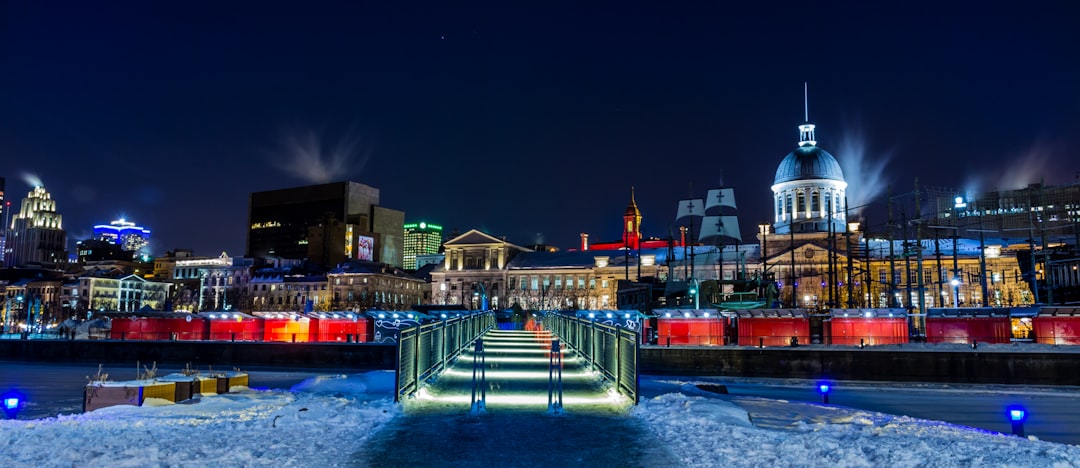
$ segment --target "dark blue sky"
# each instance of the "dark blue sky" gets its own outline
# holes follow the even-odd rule
[[[621,214],[635,185],[646,235],[666,236],[678,200],[693,186],[698,195],[721,180],[736,189],[744,231],[771,215],[769,188],[778,162],[797,145],[796,125],[803,120],[803,81],[809,82],[810,120],[818,125],[817,141],[843,164],[854,196],[866,198],[890,182],[908,192],[916,176],[923,185],[1012,188],[1031,182],[1072,183],[1080,166],[1076,149],[1080,126],[1080,8],[1064,1],[952,10],[911,5],[822,7],[777,2],[735,10],[724,4],[696,7],[668,2],[622,2],[599,6],[515,7],[506,2],[480,7],[398,7],[397,2],[329,7],[138,2],[108,6],[40,6],[38,1],[0,7],[0,176],[7,177],[9,199],[18,200],[30,189],[20,174],[33,173],[53,193],[73,241],[89,236],[92,226],[123,215],[153,230],[154,252],[189,246],[202,255],[243,254],[248,193],[321,180],[356,180],[382,189],[382,205],[405,211],[407,220],[425,220],[461,230],[479,228],[523,245],[541,241],[564,248],[576,246],[579,232],[589,232],[593,241],[618,240]],[[863,167],[882,166],[880,182],[853,169]]]

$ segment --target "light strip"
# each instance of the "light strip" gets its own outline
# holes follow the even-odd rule
[[[548,363],[551,361],[547,358],[537,357],[536,358],[526,357],[508,357],[490,356],[485,358],[485,362],[510,363]],[[575,363],[581,360],[575,356],[567,356],[563,358],[563,363]]]
[[[495,395],[488,393],[485,401],[487,406],[498,405],[518,405],[545,406],[549,403],[547,395],[529,395],[513,394]],[[613,405],[623,403],[623,398],[616,393],[614,397],[610,394],[592,397],[564,395],[563,400],[564,405]],[[433,395],[429,393],[424,388],[417,393],[417,399],[421,400],[460,403],[466,405],[471,403],[471,395]]]
[[[489,379],[505,379],[528,380],[548,380],[550,375],[548,370],[522,371],[515,371],[495,370],[487,369],[484,376]],[[564,379],[590,379],[595,378],[595,374],[585,371],[568,371],[564,370],[562,374]],[[459,370],[451,369],[446,371],[443,375],[447,375],[471,379],[473,374],[472,370]]]
[[[492,348],[487,348],[486,353],[507,354],[549,354],[551,350],[546,348],[524,349],[520,349],[512,348],[508,349],[498,348],[500,349]],[[476,353],[471,350],[464,354],[472,355]]]

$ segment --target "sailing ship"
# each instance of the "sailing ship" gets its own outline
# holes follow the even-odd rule
[[[669,290],[688,290],[695,284],[697,295],[703,300],[712,307],[733,310],[740,310],[765,307],[766,301],[758,296],[758,281],[750,279],[746,269],[745,252],[738,247],[742,244],[734,188],[720,186],[707,190],[705,198],[687,198],[679,201],[676,219],[682,233],[681,239],[683,247],[684,280],[680,282],[669,281]],[[703,264],[715,270],[711,273],[701,272],[704,280],[695,275],[695,259],[698,255],[708,255]],[[730,277],[725,276],[724,261],[730,261],[736,268],[729,269]],[[706,247],[701,254],[694,247]]]

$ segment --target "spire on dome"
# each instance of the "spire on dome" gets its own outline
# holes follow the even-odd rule
[[[799,146],[816,146],[815,133],[815,125],[809,123],[808,114],[808,87],[806,82],[804,82],[804,115],[805,123],[798,126],[800,137]]]

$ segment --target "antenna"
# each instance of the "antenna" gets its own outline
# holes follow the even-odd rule
[[[809,122],[808,115],[808,87],[807,82],[804,82],[804,117],[806,122]]]

